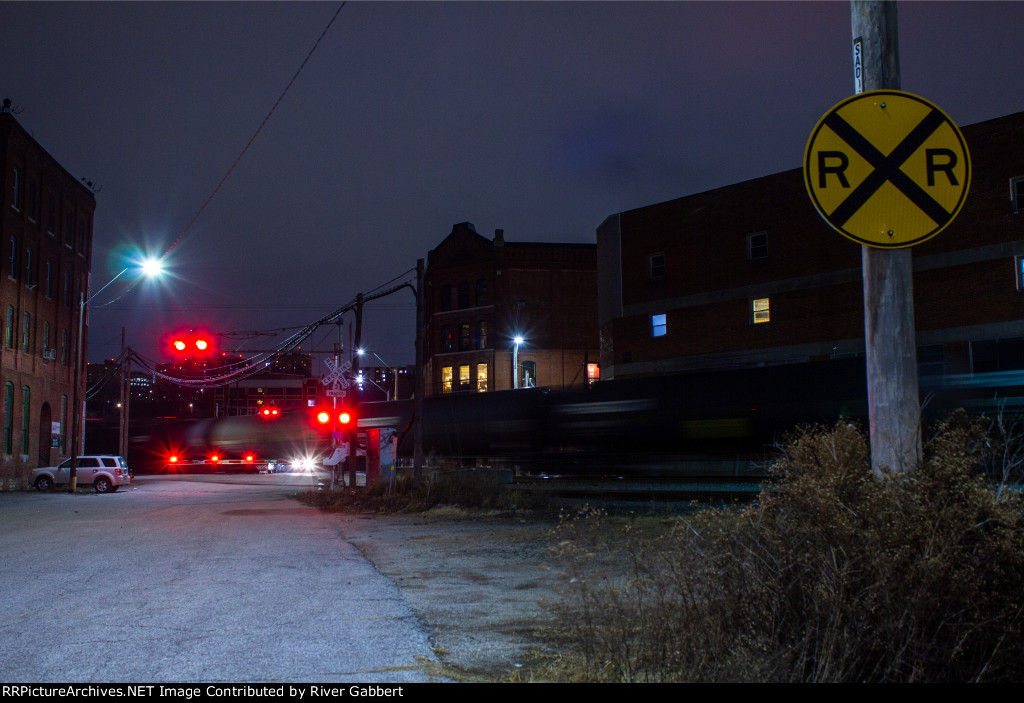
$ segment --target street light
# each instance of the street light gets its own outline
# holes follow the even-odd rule
[[[513,362],[513,389],[519,389],[518,363],[518,358],[519,346],[524,343],[524,339],[521,335],[516,335],[513,340],[514,341]]]
[[[370,353],[380,361],[389,372],[391,372],[394,379],[394,398],[397,399],[398,391],[397,367],[392,367],[376,353],[365,349],[357,349],[356,352],[359,356],[362,356],[366,353]],[[385,392],[389,401],[393,398],[391,392],[380,387],[376,382],[364,377],[364,380],[368,380],[379,389]]]
[[[68,490],[73,493],[77,487],[77,459],[79,452],[79,429],[85,415],[84,408],[79,408],[79,391],[83,349],[83,329],[87,305],[109,286],[131,269],[134,265],[128,265],[86,300],[84,290],[80,292],[78,331],[76,342],[73,382],[73,394],[71,464]],[[162,260],[147,258],[136,263],[141,276],[150,277],[159,275],[163,270]],[[121,438],[122,445],[127,433],[127,403],[123,401],[121,409]],[[122,348],[122,379],[121,388],[124,393],[124,361]]]

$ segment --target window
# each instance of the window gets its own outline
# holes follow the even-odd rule
[[[1013,212],[1019,212],[1024,211],[1024,177],[1017,177],[1010,180],[1011,199],[1013,208]]]
[[[535,387],[537,379],[536,362],[532,361],[524,361],[521,365],[523,373],[522,383],[520,387],[525,388]]]
[[[5,385],[4,424],[4,449],[6,454],[12,454],[13,450],[13,410],[14,388],[13,383],[9,382]]]
[[[56,227],[56,202],[54,196],[50,195],[48,202],[47,216],[46,229],[49,234],[53,235]]]
[[[29,454],[29,433],[30,417],[30,390],[29,386],[23,386],[22,401],[22,435],[21,442],[22,454],[26,455]]]
[[[78,224],[78,253],[84,256],[87,250],[86,224],[85,224],[84,220],[80,220]]]
[[[651,280],[660,280],[665,278],[665,255],[662,253],[656,253],[649,256],[649,274]]]
[[[27,248],[25,255],[25,269],[26,267],[25,285],[31,287],[35,284],[35,281],[33,267],[33,253],[31,248]]]
[[[667,333],[667,314],[656,314],[651,316],[651,327],[652,337],[656,337],[665,336]]]
[[[9,241],[9,261],[8,274],[10,278],[16,280],[17,276],[17,257],[18,245],[15,237],[11,237]]]
[[[8,305],[5,323],[5,347],[9,349],[13,348],[14,344],[14,319],[15,313],[13,305]]]
[[[67,419],[68,399],[66,395],[61,395],[60,437],[61,455],[67,455],[67,431]]]
[[[44,295],[45,293],[46,298],[53,298],[52,279],[52,262],[48,259],[45,264]]]
[[[62,329],[61,334],[61,364],[64,366],[68,366],[68,333],[66,329]]]
[[[458,309],[464,309],[470,307],[469,300],[469,286],[468,282],[460,282],[458,285]]]
[[[449,366],[447,367],[443,367],[441,377],[442,393],[452,393],[453,375],[453,367]]]
[[[21,350],[24,352],[28,352],[30,348],[30,334],[31,316],[29,312],[24,312],[22,322],[22,333]]]
[[[749,260],[753,261],[765,259],[768,255],[767,236],[767,232],[760,232],[747,235],[748,253]]]
[[[752,315],[751,319],[753,325],[761,324],[770,322],[770,298],[752,299],[751,311]]]
[[[488,305],[488,291],[487,280],[481,279],[476,282],[476,307],[484,306]]]
[[[442,326],[442,333],[441,346],[442,352],[450,352],[454,351],[454,338],[453,331],[451,326]]]
[[[459,351],[465,351],[470,349],[471,341],[471,327],[470,323],[462,323],[460,326],[460,336]]]
[[[470,365],[461,365],[459,368],[459,391],[466,391],[470,390]]]
[[[19,168],[15,167],[13,170],[12,184],[13,188],[12,199],[12,207],[16,210],[21,210],[21,174]]]
[[[443,285],[440,289],[440,294],[439,309],[442,311],[448,311],[452,309],[452,289],[450,285]]]
[[[600,367],[598,363],[588,363],[586,367],[587,385],[590,386],[600,380]]]
[[[65,270],[64,274],[63,297],[63,303],[64,307],[70,307],[71,292],[70,279],[70,271]]]
[[[475,349],[486,349],[488,344],[488,323],[485,319],[477,323],[476,331]]]
[[[486,363],[477,364],[476,387],[477,392],[484,392],[488,391],[488,367]]]
[[[43,348],[44,356],[45,358],[45,353],[50,347],[50,325],[49,321],[43,321]]]

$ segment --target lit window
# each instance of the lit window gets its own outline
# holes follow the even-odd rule
[[[24,352],[28,352],[30,348],[30,335],[31,315],[27,312],[23,312],[22,329],[22,337],[21,350]]]
[[[652,336],[655,337],[665,336],[667,333],[667,314],[657,314],[651,316],[651,322]]]
[[[1024,291],[1024,256],[1017,256],[1015,259],[1015,272],[1017,291]]]
[[[486,392],[488,389],[488,369],[487,364],[477,364],[476,385],[477,383],[476,390],[479,392]]]
[[[1019,212],[1024,211],[1024,177],[1012,178],[1010,182],[1011,198],[1014,212]]]
[[[452,393],[453,373],[453,367],[442,367],[441,382],[442,380],[442,393]]]
[[[459,391],[468,391],[470,388],[470,365],[460,365],[459,370]]]
[[[649,256],[649,273],[651,280],[660,280],[665,278],[665,255],[662,253],[656,253]]]
[[[15,312],[13,306],[9,305],[8,304],[7,309],[5,327],[5,346],[8,348],[13,348],[14,344],[14,318]]]
[[[767,236],[767,232],[760,232],[747,235],[748,243],[748,257],[751,261],[764,259],[768,257]]]
[[[592,385],[600,380],[600,366],[596,363],[588,363],[586,368],[587,378],[587,384]]]
[[[770,305],[769,298],[763,298],[761,299],[754,299],[752,302],[752,318],[753,324],[762,324],[770,321]]]

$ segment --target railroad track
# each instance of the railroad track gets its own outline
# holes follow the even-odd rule
[[[744,503],[754,501],[760,493],[764,477],[747,478],[743,477],[682,478],[676,477],[622,477],[616,476],[594,477],[544,476],[516,477],[514,484],[521,490],[542,492],[550,496],[573,499],[587,499],[630,502],[659,502]]]

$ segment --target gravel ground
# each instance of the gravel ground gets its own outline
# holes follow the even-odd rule
[[[396,585],[431,630],[435,652],[445,668],[443,675],[461,681],[531,680],[536,667],[552,653],[542,636],[546,628],[550,634],[554,619],[541,602],[557,600],[562,571],[551,560],[552,524],[517,518],[473,515],[472,519],[460,511],[434,510],[427,514],[388,516],[359,516],[328,513],[342,535]]]

